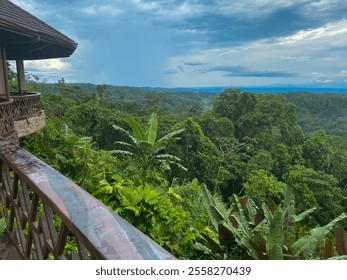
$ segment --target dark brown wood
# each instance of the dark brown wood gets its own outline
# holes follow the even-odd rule
[[[21,94],[23,93],[23,94],[27,92],[26,85],[25,77],[24,62],[23,60],[17,59],[16,62],[17,75],[18,83],[18,89]]]
[[[16,120],[26,119],[32,117],[36,116],[42,113],[42,110],[40,98],[41,93],[27,93],[24,95],[19,94],[21,93],[11,93],[11,97],[13,100],[12,110],[13,112],[13,119]]]
[[[17,60],[15,59],[26,60],[41,59],[65,57],[70,56],[75,50],[78,44],[52,27],[8,0],[0,0],[0,45],[6,45],[7,58],[11,60]]]
[[[13,116],[13,109],[12,111],[13,100],[1,100],[0,98],[0,136],[4,137],[4,138],[12,140],[16,138],[16,134]]]
[[[0,201],[4,206],[3,215],[6,221],[8,235],[16,245],[18,250],[25,259],[45,259],[49,258],[62,259],[66,258],[91,259],[174,259],[174,257],[148,237],[135,228],[81,188],[57,171],[15,144],[0,137]],[[77,249],[67,252],[65,245],[68,239],[74,241]]]

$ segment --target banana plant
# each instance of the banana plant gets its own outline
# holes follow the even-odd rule
[[[147,127],[144,130],[136,120],[131,117],[126,118],[125,120],[132,130],[132,134],[116,124],[112,127],[125,136],[128,140],[127,142],[121,141],[116,141],[115,144],[121,147],[120,149],[112,150],[111,154],[122,154],[130,156],[133,160],[133,164],[137,165],[137,168],[145,172],[152,168],[163,170],[170,169],[170,165],[175,165],[184,170],[187,170],[181,163],[181,159],[171,154],[165,153],[165,149],[168,143],[176,138],[176,136],[183,132],[183,128],[167,134],[158,140],[157,139],[158,122],[157,113],[153,112],[150,117]]]
[[[6,229],[6,223],[5,218],[0,218],[0,237],[3,235]]]
[[[203,191],[208,213],[213,227],[218,235],[218,240],[214,240],[211,236],[204,234],[203,235],[213,251],[219,254],[224,258],[232,258],[236,246],[238,249],[238,253],[242,258],[261,259],[310,259],[345,258],[347,250],[347,241],[346,236],[342,228],[335,228],[336,243],[335,247],[331,240],[326,237],[331,230],[335,227],[337,223],[347,218],[345,212],[326,225],[312,229],[295,241],[295,236],[299,235],[294,224],[304,219],[316,209],[314,207],[297,215],[295,213],[295,202],[293,193],[289,187],[285,188],[284,200],[282,205],[277,205],[270,199],[260,207],[257,207],[252,199],[245,197],[240,198],[235,195],[231,196],[231,206],[229,210],[224,213],[219,210],[206,186],[203,186]]]
[[[2,217],[2,213],[4,209],[3,205],[0,202],[0,237],[2,236],[5,231],[7,226],[6,223],[5,217]]]

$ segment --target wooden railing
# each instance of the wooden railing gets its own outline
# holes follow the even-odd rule
[[[10,100],[0,99],[0,136],[4,137],[4,138],[12,140],[16,138],[16,134],[13,116],[13,101],[11,98]]]
[[[23,259],[173,259],[175,258],[153,241],[113,212],[100,202],[60,173],[17,145],[0,137],[0,201],[7,226],[7,233],[17,248]]]
[[[11,97],[13,100],[13,116],[14,120],[18,120],[28,118],[35,116],[36,116],[42,112],[42,110],[40,98],[40,93],[27,93],[24,95],[19,95],[19,93],[11,93]]]

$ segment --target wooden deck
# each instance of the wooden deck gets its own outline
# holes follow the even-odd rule
[[[16,249],[14,245],[10,243],[10,242],[6,234],[5,234],[0,237],[0,260],[21,260],[21,258]]]

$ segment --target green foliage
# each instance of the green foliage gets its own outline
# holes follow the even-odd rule
[[[109,183],[105,180],[100,181],[96,191],[92,194],[143,232],[148,235],[161,245],[169,250],[170,252],[183,258],[195,257],[192,249],[199,236],[199,231],[203,226],[203,221],[194,220],[186,206],[187,201],[183,198],[172,187],[165,191],[165,186],[157,186],[147,183],[142,183],[141,180],[126,180],[113,176],[112,181]]]
[[[218,146],[222,145],[225,139],[232,138],[234,135],[234,125],[230,119],[226,117],[217,117],[212,111],[208,111],[199,118],[197,118],[197,122],[198,122],[205,136],[209,138],[212,141]]]
[[[130,117],[126,118],[125,120],[132,130],[132,135],[131,133],[116,125],[113,126],[115,130],[127,137],[127,142],[117,141],[116,144],[122,147],[122,149],[112,150],[111,153],[115,155],[118,154],[128,155],[131,159],[128,169],[138,172],[145,177],[148,172],[159,171],[164,172],[170,169],[170,165],[174,165],[185,171],[187,170],[181,163],[181,159],[171,154],[164,152],[169,142],[175,140],[177,135],[182,134],[183,129],[176,130],[165,135],[157,141],[157,136],[158,122],[156,113],[152,113],[146,129],[145,131],[136,120]]]
[[[338,180],[332,176],[321,171],[315,171],[314,169],[299,165],[294,165],[285,176],[285,181],[293,190],[298,202],[297,207],[300,212],[309,207],[315,207],[319,210],[313,216],[320,225],[328,223],[332,219],[345,211],[347,203],[347,198],[342,189],[338,187]]]
[[[329,142],[328,136],[323,130],[319,130],[312,133],[307,136],[303,145],[303,154],[307,166],[319,171],[330,172],[332,161],[332,148]]]
[[[241,258],[262,259],[318,259],[326,257],[333,257],[327,252],[329,248],[324,248],[325,244],[329,242],[327,238],[328,233],[335,227],[337,223],[347,218],[345,212],[323,227],[317,227],[303,233],[301,228],[298,229],[295,224],[302,220],[315,209],[310,209],[296,216],[295,211],[294,197],[291,189],[287,187],[285,191],[283,204],[277,205],[270,199],[267,204],[263,203],[261,208],[258,208],[252,200],[246,197],[238,198],[235,194],[231,199],[231,206],[229,211],[222,213],[216,207],[206,187],[204,189],[206,202],[208,206],[207,210],[214,227],[218,234],[218,242],[214,240],[209,236],[205,235],[206,240],[214,251],[226,259],[243,257]],[[341,241],[337,241],[336,248],[341,249]]]
[[[175,144],[170,146],[170,150],[181,158],[188,171],[187,174],[189,179],[199,178],[200,181],[214,186],[213,178],[218,171],[219,163],[219,152],[215,145],[203,133],[200,126],[191,118],[187,118],[184,122],[177,125],[177,128],[183,129],[181,136]]]
[[[295,105],[286,103],[284,97],[277,95],[263,95],[247,92],[243,92],[236,90],[227,89],[214,99],[213,107],[213,111],[217,116],[229,118],[233,123],[235,127],[235,135],[240,141],[245,137],[251,137],[256,139],[259,146],[268,149],[275,143],[284,143],[288,145],[293,145],[301,143],[303,139],[303,135],[300,129],[296,123]]]
[[[329,111],[317,115],[318,104],[314,99],[326,102],[331,110],[337,109],[336,129],[341,135],[342,107],[337,104],[341,99],[333,97],[331,103],[321,96],[307,95],[265,95],[228,89],[214,99],[212,110],[209,98],[216,93],[173,92],[169,90],[85,84],[67,84],[63,78],[56,84],[50,84],[31,74],[29,85],[32,90],[43,91],[42,102],[48,118],[46,129],[21,140],[21,145],[69,177],[112,209],[180,258],[269,258],[273,259],[310,258],[343,258],[344,234],[328,233],[329,240],[320,238],[330,227],[329,222],[346,210],[347,185],[347,145],[344,137],[333,137],[322,131],[316,131],[320,122],[316,116],[328,117]],[[309,128],[312,133],[305,137],[297,123],[296,110],[301,124],[305,116],[314,115]],[[315,243],[301,241],[307,248],[294,257],[290,246],[305,236],[309,240],[320,240]],[[284,185],[288,185],[295,195],[297,203],[294,208],[293,197]],[[205,183],[214,194],[209,196],[200,183]],[[204,236],[212,248],[207,248],[200,234]],[[247,195],[248,199],[239,199],[234,195]],[[224,203],[231,201],[231,208],[227,210]],[[205,200],[214,205],[205,209]],[[347,222],[340,221],[344,230]],[[312,227],[322,228],[311,232]],[[113,157],[108,150],[114,150]]]
[[[7,225],[6,227],[6,223],[5,218],[0,218],[0,238],[4,233],[5,232]]]
[[[322,252],[326,236],[335,226],[339,222],[347,218],[347,214],[342,214],[336,218],[326,225],[322,227],[312,228],[308,234],[302,237],[292,244],[289,249],[294,258],[300,257],[306,259],[317,258],[317,255],[322,258]]]
[[[278,202],[282,202],[284,192],[285,184],[279,181],[272,175],[268,175],[266,171],[262,169],[258,170],[252,171],[248,177],[246,182],[244,185],[246,195],[254,200],[257,204],[261,204],[264,201],[269,197]]]
[[[346,136],[347,128],[347,96],[344,94],[322,94],[301,92],[285,94],[286,99],[295,104],[297,109],[298,117],[298,123],[307,134],[322,129],[329,134],[341,136]]]
[[[114,157],[113,157],[106,151],[101,150],[97,151],[93,149],[93,145],[90,137],[78,137],[67,125],[59,126],[52,122],[47,122],[46,127],[41,131],[29,137],[22,139],[21,144],[24,148],[31,152],[73,180],[82,187],[89,191],[93,191],[97,182],[103,178],[108,178],[115,172],[117,172],[119,164]]]
[[[347,137],[344,137],[330,136],[329,141],[330,142],[330,146],[332,149],[332,156],[330,173],[334,175],[339,181],[339,185],[341,188],[345,188],[345,192],[347,189],[344,187],[347,186],[347,171],[346,173],[347,167]]]

